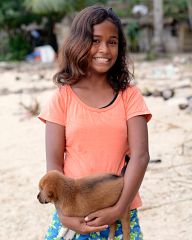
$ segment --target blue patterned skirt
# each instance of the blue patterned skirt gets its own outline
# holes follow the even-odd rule
[[[137,211],[137,209],[135,209],[130,211],[130,240],[143,240],[143,238],[140,227],[139,222]],[[49,227],[46,235],[44,239],[45,240],[66,240],[63,238],[57,237],[62,225],[59,219],[57,212],[56,211],[53,215],[53,218],[51,223]],[[108,239],[109,231],[109,226],[108,228],[100,232],[85,234],[86,235],[78,234],[76,233],[73,239],[74,240],[106,240]],[[121,240],[123,239],[122,234],[122,226],[120,222],[121,221],[117,221],[117,227],[114,240]]]

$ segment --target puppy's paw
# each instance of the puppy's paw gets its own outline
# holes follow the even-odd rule
[[[61,238],[65,236],[65,235],[69,229],[65,227],[61,227],[57,236],[57,238]]]
[[[66,240],[72,240],[75,235],[75,232],[72,230],[63,226],[59,231],[58,236],[57,234],[57,238],[62,238],[62,237]]]
[[[75,235],[75,232],[73,230],[69,229],[68,230],[65,235],[64,238],[66,240],[72,240]]]

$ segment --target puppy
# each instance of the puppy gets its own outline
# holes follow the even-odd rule
[[[97,175],[76,179],[68,178],[58,171],[54,170],[50,171],[41,178],[39,183],[39,187],[40,191],[37,197],[42,204],[47,203],[54,203],[56,208],[60,208],[64,215],[74,217],[85,217],[91,213],[105,208],[113,206],[118,200],[122,191],[123,187],[123,177],[111,174],[103,174]],[[123,240],[130,240],[130,210],[128,207],[121,219],[122,226],[123,232]],[[110,227],[109,239],[114,239],[115,232],[116,228],[116,224],[112,224]]]

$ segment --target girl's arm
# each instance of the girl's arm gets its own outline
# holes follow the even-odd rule
[[[48,121],[46,123],[46,155],[47,171],[56,170],[57,170],[63,173],[64,160],[65,144],[65,127]],[[64,216],[60,209],[57,209],[58,214],[61,222],[64,226],[69,228],[75,231],[76,232],[84,234],[91,232],[95,232],[104,230],[104,229],[108,227],[106,225],[98,227],[93,227],[87,226],[85,221],[83,217],[82,218],[76,217],[68,217]]]
[[[47,171],[53,170],[57,170],[63,173],[64,156],[65,148],[65,127],[61,125],[47,121],[46,124],[46,131],[45,135],[46,143],[46,159]]]
[[[91,214],[85,218],[89,226],[97,226],[105,224],[110,224],[114,222],[121,217],[121,216],[127,208],[128,205],[130,205],[135,196],[138,191],[143,179],[149,160],[148,142],[148,138],[147,123],[145,117],[141,116],[137,116],[128,120],[127,123],[129,148],[131,153],[130,160],[127,167],[124,178],[124,185],[122,193],[119,200],[115,206],[101,210]]]
[[[129,205],[130,205],[139,189],[140,186],[142,182],[149,160],[148,140],[148,136],[147,123],[145,117],[141,116],[136,116],[127,121],[128,131],[128,137],[130,152],[131,153],[130,160],[125,173],[124,180],[124,187],[120,198],[116,206],[121,215],[126,209],[128,204]]]

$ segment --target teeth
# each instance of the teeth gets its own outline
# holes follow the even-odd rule
[[[103,59],[108,60],[108,58],[102,57],[95,57],[95,59]]]
[[[101,63],[107,62],[110,60],[108,58],[100,57],[95,57],[94,59],[98,62],[103,62]]]

